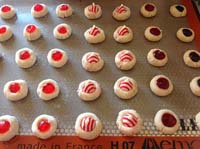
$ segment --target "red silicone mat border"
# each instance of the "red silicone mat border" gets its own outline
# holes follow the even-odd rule
[[[187,10],[187,20],[189,24],[190,27],[194,30],[195,34],[195,42],[198,50],[200,51],[200,22],[195,11],[193,7],[192,1],[190,0],[182,0],[182,4],[184,4],[186,6]]]

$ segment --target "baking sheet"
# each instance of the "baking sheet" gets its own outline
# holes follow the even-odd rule
[[[59,128],[56,133],[59,135],[74,135],[74,125],[76,117],[83,112],[94,112],[102,121],[105,126],[101,135],[120,135],[115,124],[116,118],[119,111],[128,108],[132,108],[138,111],[144,120],[144,128],[139,135],[160,135],[160,132],[156,131],[153,125],[153,119],[156,112],[164,107],[175,111],[179,117],[183,119],[188,129],[179,131],[174,135],[200,135],[199,130],[192,131],[190,121],[199,110],[199,106],[200,102],[199,98],[193,95],[190,90],[189,85],[190,80],[194,77],[200,75],[199,69],[192,69],[184,65],[182,58],[184,52],[188,49],[197,49],[194,42],[190,43],[183,43],[177,40],[175,35],[177,30],[181,27],[188,27],[186,18],[173,18],[169,13],[169,9],[170,5],[181,2],[179,0],[169,1],[162,0],[158,1],[152,1],[157,5],[158,13],[155,18],[147,19],[142,17],[139,12],[141,5],[147,1],[130,0],[116,1],[95,0],[95,2],[101,5],[103,9],[103,16],[97,20],[88,20],[83,13],[84,7],[93,2],[92,0],[85,0],[67,1],[61,0],[57,1],[51,0],[38,0],[37,3],[43,3],[47,5],[50,13],[45,17],[40,19],[34,19],[31,15],[30,10],[35,1],[31,0],[25,1],[22,0],[12,1],[1,0],[0,5],[7,4],[13,5],[17,11],[17,16],[10,20],[4,20],[0,19],[0,24],[6,24],[10,26],[14,33],[14,37],[8,41],[0,44],[0,50],[3,55],[3,59],[0,63],[0,100],[0,111],[1,115],[6,114],[14,115],[19,119],[20,125],[20,134],[31,134],[31,125],[34,118],[41,114],[45,113],[55,116],[58,121]],[[29,94],[25,99],[17,102],[9,102],[3,95],[3,87],[6,82],[14,79],[25,79],[29,86]],[[130,100],[122,100],[115,96],[113,90],[114,81],[123,76],[128,76],[132,77],[137,81],[139,89],[137,96]],[[80,82],[87,79],[93,79],[99,82],[103,90],[101,97],[97,100],[92,102],[85,102],[80,100],[76,92]],[[157,97],[150,91],[149,84],[150,80],[157,74],[163,74],[168,76],[172,81],[174,85],[174,90],[172,94],[166,97]],[[39,82],[48,77],[57,81],[60,87],[61,92],[58,98],[47,102],[43,101],[37,96],[36,89]],[[105,62],[105,66],[100,72],[92,73],[85,71],[81,65],[81,59],[84,53],[94,51],[100,53]],[[25,47],[33,49],[37,55],[37,62],[31,69],[21,69],[15,64],[14,57],[16,50]],[[124,49],[132,50],[137,58],[137,62],[134,68],[130,71],[122,71],[117,69],[114,62],[114,58],[117,52]],[[66,51],[69,57],[69,62],[63,68],[57,69],[49,66],[46,58],[48,51],[53,48],[60,48]],[[156,68],[147,63],[146,57],[148,52],[151,48],[160,48],[164,50],[168,53],[169,60],[167,66],[160,68]],[[95,45],[88,44],[85,40],[83,35],[86,30],[94,24],[105,30],[106,39],[103,43]],[[112,36],[115,29],[120,25],[125,25],[130,27],[134,33],[134,40],[127,44],[120,44],[115,42]],[[25,24],[33,23],[39,26],[42,32],[43,37],[36,41],[32,42],[27,41],[23,36],[23,29]],[[130,19],[124,22],[118,22],[111,17],[113,9],[122,3],[131,8],[132,13]],[[144,37],[144,29],[151,25],[158,25],[163,31],[163,37],[161,41],[156,43],[148,42]],[[72,26],[72,36],[66,40],[56,40],[53,36],[53,28],[60,23],[66,23]],[[69,3],[75,11],[71,17],[63,19],[58,18],[55,13],[56,6],[62,3]]]

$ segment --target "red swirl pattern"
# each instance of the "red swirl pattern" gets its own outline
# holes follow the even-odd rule
[[[90,82],[85,83],[82,87],[82,91],[86,93],[91,94],[96,91],[96,87],[94,83]]]
[[[121,37],[122,36],[129,33],[129,29],[125,26],[121,27],[118,31],[118,33]]]
[[[137,124],[138,120],[138,118],[134,115],[130,113],[125,114],[122,118],[122,124],[127,127],[133,127]]]
[[[90,12],[97,13],[99,10],[98,6],[94,3],[92,5],[88,7],[88,9]]]
[[[119,59],[123,62],[132,61],[133,59],[133,57],[131,53],[130,52],[122,51],[119,55]]]
[[[95,36],[100,33],[100,32],[99,28],[98,28],[94,26],[90,29],[89,34]]]
[[[117,13],[121,13],[119,14],[126,12],[127,11],[125,7],[123,6],[125,5],[119,5],[121,6],[117,7],[117,11],[116,9]]]
[[[89,132],[93,131],[96,125],[96,120],[95,120],[91,117],[85,117],[81,120],[80,125],[81,129],[87,132]]]
[[[98,55],[96,54],[88,54],[86,60],[87,58],[87,62],[92,63],[98,63],[99,61],[100,60]]]
[[[129,80],[122,80],[119,84],[119,88],[125,91],[129,91],[133,89],[133,83]]]

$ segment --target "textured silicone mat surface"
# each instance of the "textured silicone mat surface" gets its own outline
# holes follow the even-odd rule
[[[10,20],[4,20],[0,19],[0,24],[6,24],[10,26],[14,33],[14,37],[8,41],[0,44],[0,50],[3,55],[3,59],[0,63],[0,100],[0,115],[7,114],[16,116],[19,120],[21,128],[19,134],[31,134],[31,124],[35,117],[44,113],[52,115],[56,117],[58,121],[59,127],[56,134],[70,135],[74,135],[74,125],[76,117],[83,112],[94,112],[103,121],[104,127],[102,135],[120,135],[115,123],[118,112],[123,109],[132,108],[138,111],[144,120],[144,128],[139,135],[156,135],[161,134],[155,128],[153,124],[153,118],[155,114],[159,109],[166,108],[173,110],[183,120],[185,128],[183,126],[180,131],[175,134],[180,135],[198,135],[200,132],[196,130],[196,126],[192,127],[193,120],[192,119],[199,110],[200,99],[191,93],[189,86],[190,80],[194,77],[200,75],[199,69],[192,69],[185,66],[182,59],[184,52],[188,49],[196,49],[194,42],[189,44],[183,43],[177,40],[175,34],[179,27],[188,26],[186,18],[173,18],[169,13],[169,6],[175,3],[180,3],[180,0],[170,1],[163,0],[157,1],[152,1],[157,5],[158,13],[156,17],[149,19],[144,18],[140,15],[139,10],[141,6],[145,1],[132,0],[114,1],[94,1],[102,6],[103,10],[103,16],[97,20],[87,20],[83,13],[84,7],[92,2],[92,0],[72,1],[59,0],[59,1],[50,0],[36,1],[46,4],[49,10],[49,14],[45,17],[40,19],[34,19],[31,15],[30,10],[35,1],[31,0],[27,1],[20,0],[14,1],[9,1],[1,0],[0,4],[11,4],[17,9],[17,16]],[[11,102],[4,98],[2,91],[4,84],[8,81],[17,79],[25,79],[29,86],[29,94],[25,99],[17,102]],[[114,83],[118,78],[124,76],[129,76],[134,78],[137,82],[139,87],[139,91],[136,97],[130,100],[121,100],[114,95],[113,88]],[[101,97],[97,100],[92,102],[84,102],[80,100],[76,92],[80,82],[87,79],[93,79],[99,82],[103,90]],[[158,74],[163,74],[168,76],[172,81],[174,85],[174,90],[172,94],[166,97],[156,97],[150,90],[149,83],[153,76]],[[57,81],[61,90],[59,97],[51,101],[45,102],[38,98],[36,91],[37,86],[40,81],[49,78],[53,79]],[[100,53],[105,62],[105,66],[100,72],[94,73],[86,72],[81,65],[81,58],[85,52],[95,51]],[[115,54],[122,49],[132,50],[135,54],[137,58],[137,65],[130,71],[121,71],[116,68],[114,61]],[[24,47],[28,47],[34,50],[37,55],[37,63],[31,69],[21,69],[15,64],[14,57],[16,51]],[[48,51],[53,48],[60,48],[66,51],[69,57],[69,63],[60,69],[56,69],[49,66],[46,58]],[[167,66],[160,68],[154,67],[148,64],[146,57],[149,50],[157,47],[163,49],[168,53],[169,60]],[[106,39],[102,44],[92,45],[86,42],[83,35],[85,30],[94,24],[102,28],[106,34]],[[115,29],[120,25],[125,25],[130,27],[134,33],[134,40],[127,44],[120,44],[115,42],[112,36]],[[35,42],[28,42],[23,36],[23,29],[25,24],[33,23],[39,26],[44,36]],[[152,25],[158,25],[163,31],[163,37],[160,42],[154,43],[146,41],[143,34],[146,27]],[[130,19],[124,22],[118,22],[112,18],[112,13],[113,9],[122,3],[131,8],[132,14]],[[66,40],[56,40],[53,36],[53,30],[56,25],[62,23],[66,23],[72,26],[72,36]],[[56,6],[62,3],[70,3],[75,12],[70,18],[61,19],[56,16],[55,11]]]

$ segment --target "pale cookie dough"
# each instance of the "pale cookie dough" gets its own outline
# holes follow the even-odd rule
[[[199,68],[200,66],[200,53],[198,51],[194,50],[187,50],[184,54],[183,59],[185,64],[190,67],[195,68]]]
[[[85,7],[84,11],[84,15],[89,19],[97,19],[101,17],[102,15],[102,10],[100,5],[93,3],[92,4],[87,6],[88,7]]]
[[[11,38],[13,34],[12,31],[9,26],[5,25],[1,25],[0,28],[0,42],[6,41],[7,40]]]
[[[19,130],[19,124],[17,119],[16,118],[16,117],[8,115],[2,115],[4,116],[0,116],[0,141],[8,141],[17,135]]]
[[[41,36],[41,32],[38,26],[37,26],[33,24],[29,24],[25,26],[23,32],[24,37],[28,40],[31,41],[33,41],[39,39]]]
[[[190,88],[193,94],[197,96],[200,96],[200,76],[196,76],[198,77],[194,77],[190,82]]]
[[[177,31],[176,35],[177,37],[180,41],[188,43],[188,42],[192,42],[194,39],[195,35],[194,31],[190,28],[189,28],[183,27],[185,28],[181,28]]]
[[[37,93],[40,98],[46,101],[49,100],[50,100],[57,97],[59,93],[60,89],[59,91],[59,87],[57,83],[57,82],[51,79],[47,79],[42,81],[41,81],[38,86],[37,89]]]
[[[159,41],[160,39],[161,41],[162,35],[162,30],[157,26],[151,26],[147,27],[144,33],[145,38],[150,41],[155,42]]]
[[[13,101],[17,101],[22,99],[26,97],[28,93],[28,88],[27,84],[25,80],[13,80],[15,81],[10,81],[5,84],[4,87],[3,91],[4,95],[8,100]]]
[[[129,70],[133,68],[136,63],[136,58],[135,56],[131,51],[127,50],[124,50],[120,51],[116,54],[115,59],[115,63],[118,68],[122,70]]]
[[[197,125],[200,130],[200,112],[196,114],[195,119]]]
[[[138,90],[137,84],[135,80],[129,77],[127,77],[125,76],[120,78],[115,82],[114,87],[114,92],[119,98],[124,99],[129,99],[133,97],[137,94]]]
[[[157,13],[157,8],[155,4],[151,3],[146,3],[144,4],[143,4],[140,10],[140,12],[143,16],[147,18],[154,17]]]
[[[176,114],[172,111],[167,109],[162,109],[160,110],[159,110],[156,114],[154,118],[154,123],[155,125],[158,130],[165,134],[173,134],[179,129],[180,125],[180,121]]]
[[[85,31],[84,36],[87,42],[90,43],[94,44],[103,42],[105,40],[105,36],[104,31],[100,28],[94,25],[93,26]]]
[[[131,109],[125,109],[127,110],[123,110],[119,112],[116,122],[118,128],[121,133],[127,136],[132,136],[140,132],[143,126],[143,122],[140,116],[135,110]]]
[[[37,3],[36,4],[35,3],[31,9],[31,13],[35,18],[39,18],[43,17],[48,14],[48,9],[46,5],[45,4]]]
[[[187,14],[187,10],[185,6],[181,4],[175,4],[171,6],[170,9],[170,14],[173,16],[177,18],[186,16]]]
[[[35,63],[36,61],[36,57],[34,51],[28,48],[24,48],[20,49],[16,52],[15,57],[15,61],[18,66],[22,68],[28,68],[32,67]]]
[[[99,83],[93,80],[86,80],[80,83],[77,91],[78,95],[82,100],[87,101],[91,101],[96,99],[100,96],[102,91],[101,92],[101,88],[99,84]]]
[[[65,18],[71,16],[73,12],[73,11],[70,5],[68,4],[61,4],[57,6],[56,11],[56,15],[61,18]]]
[[[68,59],[67,53],[64,51],[60,49],[55,48],[57,49],[52,49],[48,52],[47,57],[48,63],[52,66],[58,68],[62,67],[63,66],[67,63]]]
[[[33,135],[37,136],[38,138],[45,139],[49,138],[54,135],[55,132],[57,128],[57,123],[56,119],[53,116],[49,115],[43,114],[39,116],[35,118],[35,119],[32,124],[31,130],[32,130]]]
[[[200,96],[200,76],[193,78],[190,82],[190,88],[193,94],[197,96]]]
[[[10,19],[14,17],[16,13],[16,11],[14,7],[10,5],[2,5],[0,8],[0,17],[3,19]]]
[[[77,135],[79,137],[86,140],[92,140],[98,137],[100,134],[102,130],[102,124],[100,120],[96,115],[92,113],[86,112],[87,113],[83,113],[78,116],[75,123],[75,132]]]
[[[167,77],[163,75],[156,75],[150,82],[150,88],[153,93],[158,96],[166,96],[170,94],[173,90],[173,85],[170,79]]]
[[[58,39],[66,39],[70,37],[72,33],[72,30],[70,25],[63,23],[58,25],[54,28],[53,33],[54,37]]]
[[[147,55],[147,60],[149,63],[150,64],[154,66],[159,67],[166,65],[167,61],[168,63],[168,58],[167,53],[163,50],[156,48],[155,49],[151,49]]]
[[[115,40],[116,41],[120,43],[125,43],[130,42],[133,38],[133,33],[131,29],[125,25],[121,26],[120,26],[114,31],[113,36],[113,37]]]
[[[114,18],[119,21],[123,21],[128,19],[130,17],[131,13],[131,12],[130,8],[122,4],[121,5],[116,7],[113,12],[112,14],[113,18]]]
[[[104,65],[104,61],[101,57],[99,53],[95,52],[88,52],[87,54],[86,52],[82,58],[82,67],[86,70],[90,72],[94,72],[98,71],[102,69]]]

